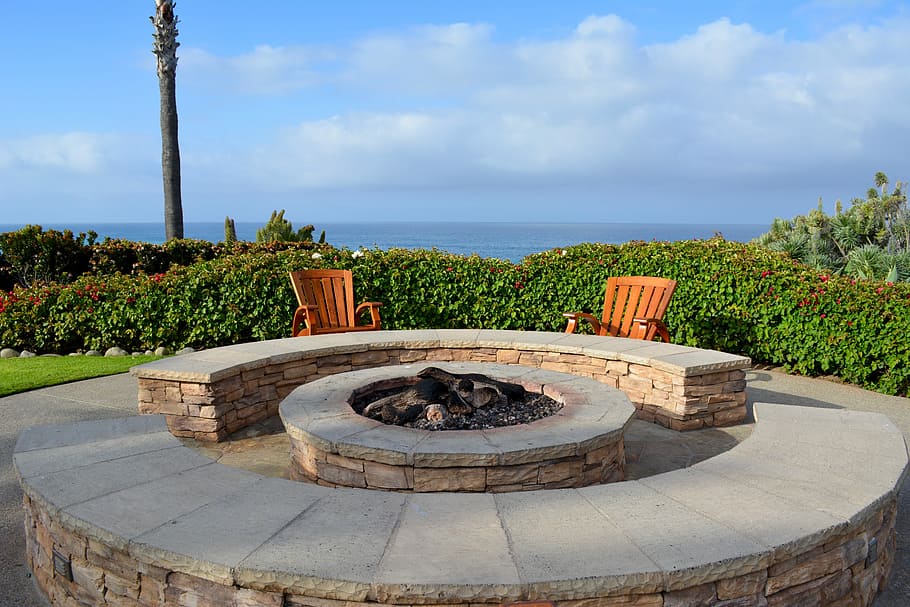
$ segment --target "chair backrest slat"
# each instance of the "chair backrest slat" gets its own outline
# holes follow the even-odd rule
[[[606,335],[622,337],[629,337],[634,318],[653,318],[662,319],[671,299],[677,283],[673,280],[654,277],[632,276],[609,277],[607,282],[602,319],[602,332]]]
[[[348,270],[304,270],[291,272],[291,279],[299,305],[309,305],[316,306],[316,317],[320,328],[339,327],[349,326],[354,316],[352,273]]]

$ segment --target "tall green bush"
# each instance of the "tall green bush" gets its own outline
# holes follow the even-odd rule
[[[10,275],[22,286],[58,281],[67,282],[87,271],[91,255],[91,247],[98,235],[94,232],[74,234],[70,231],[45,230],[39,225],[29,225],[17,231],[0,233],[0,246],[6,271]]]
[[[518,264],[475,256],[465,257],[437,251],[380,250],[362,251],[297,249],[223,257],[153,275],[82,277],[70,285],[18,289],[0,297],[0,345],[50,353],[116,345],[136,351],[160,345],[206,347],[288,336],[295,300],[287,275],[288,270],[314,267],[349,268],[354,272],[357,301],[382,301],[383,326],[389,329],[446,328],[486,328],[563,331],[565,311],[601,311],[605,279],[611,275],[658,275],[680,281],[665,318],[675,343],[743,354],[758,362],[780,365],[806,375],[834,374],[850,382],[893,394],[907,394],[910,384],[910,285],[849,279],[809,268],[783,255],[757,246],[716,240],[669,243],[588,244],[531,255]]]
[[[156,244],[119,239],[106,238],[101,242],[96,242],[97,234],[93,232],[75,235],[70,231],[43,230],[42,226],[28,226],[20,230],[0,234],[0,291],[10,291],[14,285],[31,286],[53,283],[69,283],[84,274],[107,275],[118,273],[135,275],[163,273],[176,266],[184,266],[221,257],[252,252],[272,253],[279,250],[319,248],[310,240],[296,241],[275,241],[255,243],[237,241],[220,243],[191,239],[173,239],[163,244]]]

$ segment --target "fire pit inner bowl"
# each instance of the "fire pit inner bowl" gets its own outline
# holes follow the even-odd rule
[[[333,375],[296,388],[280,405],[280,414],[292,443],[291,478],[327,485],[402,491],[515,491],[575,487],[616,481],[624,479],[623,431],[634,415],[634,408],[623,392],[594,380],[563,373],[513,365],[447,362],[436,365],[445,372],[456,374],[482,374],[493,380],[517,384],[525,391],[545,396],[562,406],[556,413],[530,423],[484,429],[441,432],[386,424],[357,414],[350,404],[365,394],[416,384],[414,378],[431,365],[427,363],[376,368]]]
[[[437,367],[427,367],[414,376],[382,381],[354,390],[349,401],[353,410],[366,417],[388,424],[428,430],[477,430],[531,423],[554,414],[564,407],[562,403],[540,392],[528,390],[520,383],[501,381],[479,373],[453,373]]]

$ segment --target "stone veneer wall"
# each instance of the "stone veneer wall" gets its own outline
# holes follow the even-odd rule
[[[312,445],[292,439],[291,476],[292,480],[304,480],[331,487],[354,487],[385,490],[427,492],[503,492],[580,487],[624,480],[624,451],[621,433],[612,443],[575,456],[552,459],[516,465],[425,467],[413,465],[392,465],[325,452]]]
[[[312,357],[239,371],[234,375],[208,383],[174,379],[153,379],[139,376],[139,412],[166,414],[169,429],[174,435],[204,441],[222,441],[231,433],[277,413],[279,402],[299,385],[333,374],[382,366],[404,364],[420,361],[464,361],[515,364],[569,373],[592,378],[624,391],[637,409],[637,417],[677,430],[690,430],[710,426],[725,426],[740,423],[746,416],[745,374],[741,368],[698,375],[678,375],[646,365],[585,355],[554,352],[543,349],[512,349],[501,347],[433,347],[410,349],[388,348]]]
[[[108,605],[118,607],[174,606],[217,607],[228,605],[239,607],[351,607],[354,602],[286,593],[273,589],[254,589],[222,584],[151,564],[132,552],[84,536],[58,520],[26,496],[24,500],[27,559],[38,583],[55,607],[70,607]],[[646,594],[624,594],[620,587],[609,596],[569,600],[550,597],[555,607],[685,607],[706,606],[731,607],[811,605],[821,607],[867,607],[887,578],[893,561],[896,544],[895,534],[896,498],[892,497],[873,509],[865,519],[851,526],[840,535],[795,556],[773,559],[769,565],[744,575],[728,578],[719,567],[716,580],[696,586]],[[60,554],[71,563],[71,577],[55,572],[53,552]],[[444,600],[444,605],[494,605],[499,603],[455,602]],[[381,607],[396,603],[368,602],[355,605]],[[878,548],[870,551],[870,543],[874,540]],[[427,605],[435,601],[428,595]]]

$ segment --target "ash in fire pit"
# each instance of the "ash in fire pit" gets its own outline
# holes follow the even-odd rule
[[[552,415],[562,408],[562,404],[540,393],[527,392],[522,385],[497,380],[481,374],[472,373],[464,374],[451,373],[435,367],[428,367],[413,378],[405,378],[400,385],[366,390],[355,394],[350,404],[357,413],[387,424],[430,430],[475,430],[528,423]]]

